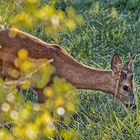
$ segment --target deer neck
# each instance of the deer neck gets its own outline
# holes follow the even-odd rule
[[[104,70],[96,69],[91,68],[82,64],[78,63],[77,65],[71,65],[65,64],[63,71],[61,68],[61,73],[62,77],[63,77],[73,84],[76,88],[81,89],[90,89],[99,90],[105,92],[110,93],[114,95],[115,94],[116,86],[116,82],[113,77],[112,72],[113,71],[108,71]]]

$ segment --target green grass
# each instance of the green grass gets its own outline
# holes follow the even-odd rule
[[[140,81],[140,28],[140,12],[139,7],[140,3],[139,0],[104,0],[104,3],[100,0],[97,2],[94,0],[89,0],[89,2],[85,3],[81,0],[81,2],[74,2],[72,1],[65,6],[73,5],[76,8],[78,12],[84,16],[85,21],[82,27],[78,27],[74,32],[70,33],[63,33],[56,39],[50,39],[45,35],[43,33],[43,28],[38,26],[35,30],[31,30],[30,33],[37,36],[42,39],[46,41],[58,43],[63,47],[74,57],[82,63],[87,64],[93,67],[105,69],[110,69],[110,64],[112,56],[114,52],[118,52],[121,56],[124,61],[127,61],[128,53],[137,54],[136,59],[134,63],[134,70],[136,89],[136,95],[138,108],[134,111],[126,109],[123,105],[109,94],[102,93],[98,91],[79,90],[79,96],[81,100],[79,107],[72,120],[70,127],[74,128],[81,137],[81,140],[92,140],[96,139],[103,140],[113,139],[122,140],[136,140],[140,139],[140,114],[139,110],[140,88],[139,89]],[[0,5],[0,13],[5,19],[5,23],[2,23],[8,25],[7,20],[9,12],[2,12],[2,5]],[[112,8],[115,7],[118,15],[115,17],[112,16]],[[98,5],[100,10],[96,13],[95,9],[97,8]],[[58,135],[58,139],[60,139]]]

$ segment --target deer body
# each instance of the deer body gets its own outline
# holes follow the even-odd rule
[[[117,86],[116,80],[112,71],[111,70],[109,71],[92,68],[87,66],[80,63],[71,56],[63,49],[57,45],[55,44],[50,44],[46,43],[39,39],[35,37],[23,32],[16,29],[5,29],[0,31],[0,68],[1,76],[8,76],[7,71],[8,67],[14,67],[14,60],[17,56],[18,51],[21,49],[25,49],[29,52],[29,57],[36,59],[45,58],[49,59],[53,59],[52,65],[54,65],[56,69],[56,71],[55,75],[59,76],[64,78],[71,83],[76,87],[82,89],[90,89],[101,90],[101,91],[113,94],[115,96],[116,92],[115,91],[118,85]],[[40,99],[41,103],[43,99],[43,97],[42,96]],[[39,94],[37,95],[41,96],[43,95]],[[120,99],[121,100],[119,96],[118,99]]]

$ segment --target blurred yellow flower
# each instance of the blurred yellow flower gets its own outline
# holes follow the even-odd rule
[[[53,97],[54,94],[52,88],[51,87],[47,87],[45,88],[44,88],[43,92],[45,96],[49,97]]]
[[[60,96],[56,98],[55,102],[55,106],[58,107],[63,105],[64,104],[64,100],[63,97]]]
[[[83,17],[81,15],[77,15],[75,19],[77,24],[80,25],[82,25],[84,21]]]
[[[35,67],[34,62],[33,64],[30,60],[26,59],[28,60],[23,61],[20,66],[20,68],[21,72],[26,73],[27,73],[31,72],[35,70]]]
[[[68,16],[70,17],[74,17],[76,14],[76,13],[75,9],[71,7],[67,7],[67,10],[66,8]]]
[[[23,2],[17,0],[17,4],[18,2],[22,9],[22,10],[18,12],[17,13],[17,14],[10,19],[10,25],[11,23],[12,27],[15,27],[23,29],[27,29],[36,28],[36,26],[41,25],[46,28],[44,32],[48,35],[54,38],[58,38],[60,32],[62,32],[73,31],[76,27],[77,25],[81,25],[83,22],[84,21],[82,15],[77,15],[75,9],[71,7],[69,7],[64,11],[56,8],[55,5],[57,2],[56,0],[50,1],[46,4],[41,6],[38,6],[41,4],[41,0],[27,0],[23,1]],[[22,3],[24,2],[24,4]]]
[[[57,10],[56,15],[59,19],[59,20],[63,21],[65,17],[64,11],[63,13],[61,10]]]
[[[74,104],[73,103],[69,103],[69,101],[66,105],[67,110],[70,112],[75,112],[76,109]]]
[[[66,21],[65,19],[65,23],[69,30],[72,31],[76,28],[76,26],[75,22],[71,19],[67,19]]]
[[[36,3],[40,0],[25,0],[25,2],[34,3]]]
[[[49,60],[43,59],[36,60],[28,57],[28,52],[22,48],[18,53],[18,58],[15,59],[14,64],[18,68],[18,72],[21,82],[20,84],[23,89],[35,88],[39,87],[47,98],[47,100],[44,104],[32,103],[28,101],[25,102],[20,93],[19,95],[17,90],[14,85],[5,86],[4,80],[0,77],[0,100],[1,104],[0,111],[1,109],[2,118],[6,121],[12,122],[14,127],[9,128],[10,130],[2,129],[0,133],[0,139],[5,140],[9,139],[14,140],[26,139],[33,140],[37,140],[41,137],[54,138],[58,132],[61,132],[57,128],[56,122],[58,123],[61,119],[63,117],[65,123],[68,124],[70,123],[70,119],[71,113],[75,112],[76,108],[76,100],[72,100],[77,98],[77,94],[73,94],[74,87],[64,79],[58,77],[54,77],[51,86],[46,86],[49,79],[55,70],[54,66],[51,65]],[[65,132],[63,136],[66,139],[70,139],[73,137],[77,138],[72,129],[69,133]],[[17,69],[9,69],[9,73],[13,78],[18,76],[16,76]],[[27,92],[27,96],[29,96],[29,92]]]
[[[63,132],[62,130],[60,134],[63,136],[64,140],[80,140],[80,138],[78,134],[77,134],[72,130],[63,130]]]
[[[31,81],[26,79],[26,80],[21,83],[21,88],[24,89],[29,89],[30,88],[32,84]]]
[[[27,138],[31,139],[35,139],[37,137],[38,133],[38,129],[37,125],[36,125],[33,123],[29,123],[26,128],[25,131],[25,135],[26,133]]]
[[[19,59],[24,60],[26,60],[28,57],[28,53],[25,49],[21,49],[18,51],[18,55]]]
[[[111,13],[112,17],[115,18],[119,15],[118,14],[117,11],[115,7],[113,7]]]
[[[97,15],[100,9],[100,5],[98,4],[100,4],[98,0],[97,2],[92,5],[90,9],[90,13],[94,15]]]

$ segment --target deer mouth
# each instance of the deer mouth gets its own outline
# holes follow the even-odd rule
[[[126,108],[129,108],[135,110],[136,109],[136,105],[132,103],[130,104],[125,104]]]

